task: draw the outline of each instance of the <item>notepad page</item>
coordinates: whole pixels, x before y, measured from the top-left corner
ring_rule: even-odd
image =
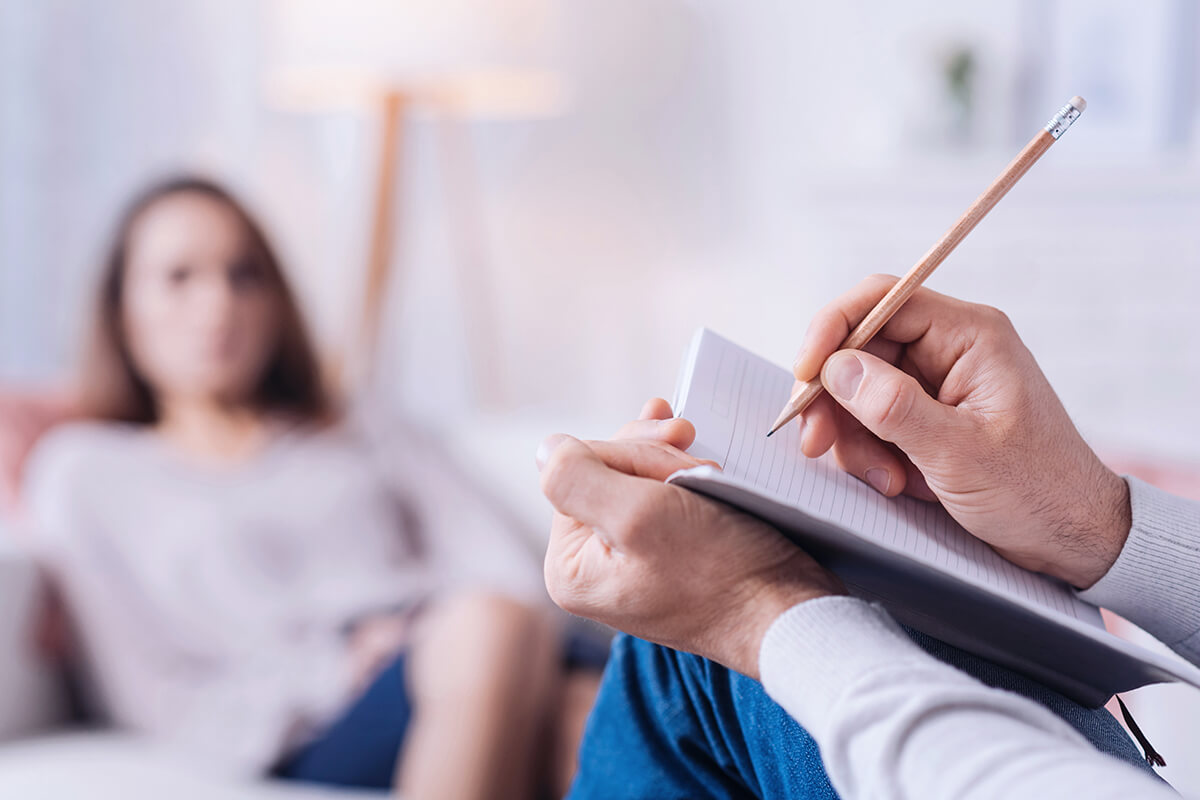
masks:
[[[887,498],[838,468],[830,455],[814,460],[800,454],[797,424],[789,424],[768,439],[766,434],[793,389],[791,373],[705,329],[697,333],[686,360],[674,411],[694,423],[698,438],[689,452],[719,462],[727,475],[745,480],[771,496],[946,571],[1007,594],[1054,609],[1080,621],[1101,625],[1098,610],[1079,600],[1065,584],[1013,565],[966,531],[939,506],[905,497]]]

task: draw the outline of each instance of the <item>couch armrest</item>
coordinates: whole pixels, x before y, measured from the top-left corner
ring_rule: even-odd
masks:
[[[6,531],[4,522],[0,520],[0,742],[37,733],[65,719],[66,704],[63,690],[57,675],[36,652],[33,642],[33,628],[40,589],[38,569],[32,559],[11,543],[11,531]]]

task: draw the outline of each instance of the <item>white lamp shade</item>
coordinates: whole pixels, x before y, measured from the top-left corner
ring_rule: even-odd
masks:
[[[558,25],[555,0],[276,0],[270,0],[266,22],[268,60],[267,78],[269,95],[285,105],[327,105],[331,102],[358,100],[385,91],[401,91],[417,99],[435,99],[486,112],[523,111],[525,106],[542,106],[561,94],[554,68]]]

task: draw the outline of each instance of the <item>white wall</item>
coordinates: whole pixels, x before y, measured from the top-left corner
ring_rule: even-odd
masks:
[[[481,202],[489,324],[484,355],[500,385],[487,387],[494,407],[604,422],[618,421],[650,393],[670,393],[676,359],[693,326],[707,323],[782,360],[789,359],[811,312],[833,294],[871,271],[903,272],[1076,85],[1097,81],[1071,39],[1055,47],[1052,30],[1078,3],[844,3],[822,6],[762,0],[735,4],[704,0],[573,0],[565,3],[564,64],[575,98],[568,113],[555,119],[474,124],[468,129]],[[327,341],[344,331],[360,279],[375,128],[370,117],[293,115],[265,106],[260,88],[265,16],[238,0],[164,5],[144,0],[54,0],[0,5],[0,235],[0,376],[37,376],[66,365],[97,252],[120,200],[144,179],[178,165],[214,171],[244,191],[269,218]],[[1014,317],[1077,417],[1096,440],[1195,455],[1200,422],[1191,411],[1197,380],[1196,213],[1200,189],[1195,128],[1176,124],[1173,147],[1152,145],[1120,115],[1163,107],[1122,103],[1120,92],[1101,86],[1085,117],[931,281],[932,286],[1002,306]],[[405,282],[393,304],[385,377],[401,402],[421,413],[445,415],[476,403],[453,244],[474,223],[447,198],[435,124],[418,121],[410,126],[400,267]],[[962,45],[976,53],[980,101],[964,135],[953,134],[939,90],[941,58]],[[1195,93],[1164,67],[1158,74],[1195,117]],[[1136,19],[1177,13],[1175,0],[1158,0]],[[1130,36],[1132,56],[1153,33]]]
[[[216,174],[241,192],[266,216],[286,253],[293,256],[310,296],[319,288],[311,278],[324,256],[308,256],[314,245],[338,244],[337,232],[350,227],[358,208],[341,202],[347,166],[339,148],[321,143],[355,139],[353,124],[338,120],[299,120],[263,107],[259,83],[259,20],[253,4],[232,0],[164,4],[150,0],[118,0],[101,4],[78,0],[20,0],[0,4],[0,378],[43,377],[61,372],[71,362],[82,314],[108,233],[124,201],[147,181],[184,168]],[[336,283],[326,279],[321,287],[332,305],[339,301]]]
[[[511,357],[505,361],[516,404],[617,419],[650,393],[670,393],[676,359],[693,326],[707,323],[788,363],[813,309],[866,274],[907,270],[1071,92],[1064,88],[1093,80],[1086,70],[1023,88],[1022,75],[1038,66],[1021,33],[1039,21],[1023,3],[956,4],[948,18],[945,3],[898,7],[862,2],[823,7],[819,15],[801,3],[692,3],[673,6],[713,55],[702,55],[703,69],[685,69],[614,104],[596,81],[634,81],[603,61],[632,60],[655,77],[680,60],[678,46],[630,50],[594,34],[597,52],[584,61],[580,109],[570,118],[484,141],[495,271],[501,278]],[[930,281],[935,288],[999,306],[1010,312],[1085,430],[1097,441],[1193,457],[1200,455],[1200,419],[1192,412],[1200,374],[1200,336],[1189,320],[1200,300],[1194,267],[1200,254],[1200,181],[1193,128],[1189,147],[1133,147],[1143,135],[1123,128],[1116,113],[1095,101],[1081,121]],[[935,52],[963,40],[978,48],[984,101],[969,142],[940,143],[928,96]],[[501,149],[520,135],[522,148]]]

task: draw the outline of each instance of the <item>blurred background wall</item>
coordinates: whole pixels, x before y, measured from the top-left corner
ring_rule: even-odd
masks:
[[[443,416],[476,408],[610,423],[628,416],[649,393],[669,394],[682,348],[694,326],[705,323],[788,364],[813,310],[870,271],[905,271],[1064,99],[1078,92],[1091,102],[1085,118],[945,265],[931,286],[1008,310],[1086,432],[1106,444],[1189,457],[1200,440],[1194,397],[1200,389],[1200,332],[1192,321],[1200,307],[1200,105],[1197,101],[1198,8],[1193,0],[916,3],[849,2],[822,5],[762,0],[562,0],[549,36],[568,96],[560,112],[532,118],[464,123],[485,300],[490,385],[474,380],[456,245],[466,213],[449,198],[436,121],[416,117],[406,127],[396,296],[389,299],[382,373],[390,396],[414,413]],[[274,30],[287,22],[288,2],[108,0],[6,0],[0,14],[0,378],[56,376],[70,363],[99,249],[120,203],[145,179],[179,168],[199,169],[229,180],[269,219],[326,341],[334,347],[354,317],[364,266],[377,132],[371,112],[350,108],[303,114],[273,103],[265,90]]]
[[[559,0],[541,20],[537,44],[563,88],[562,103],[535,115],[458,119],[449,152],[445,120],[416,113],[404,125],[394,282],[386,306],[377,384],[388,405],[447,426],[469,417],[512,432],[524,465],[538,435],[560,425],[591,435],[611,431],[653,394],[670,396],[679,359],[694,328],[702,324],[788,364],[814,310],[868,273],[906,271],[1028,139],[1073,93],[1090,101],[1085,116],[930,280],[932,288],[1001,307],[1010,314],[1085,433],[1101,448],[1185,461],[1200,457],[1200,23],[1196,0],[1026,0],[802,3],[786,0]],[[0,382],[51,381],[69,373],[99,254],[119,206],[145,180],[181,169],[205,171],[232,184],[269,221],[327,349],[338,351],[360,316],[379,132],[377,110],[352,104],[301,110],[280,101],[265,88],[278,65],[278,35],[298,12],[289,0],[0,0]],[[1167,689],[1156,716],[1181,754],[1195,741],[1195,698]],[[433,0],[372,1],[402,19],[436,6]],[[1170,774],[1180,788],[1200,788],[1200,770],[1185,764]],[[525,0],[489,1],[489,9],[524,8]]]

